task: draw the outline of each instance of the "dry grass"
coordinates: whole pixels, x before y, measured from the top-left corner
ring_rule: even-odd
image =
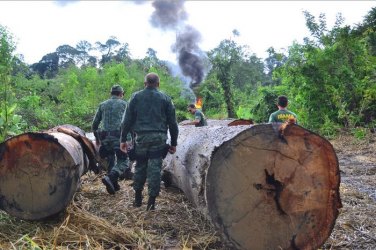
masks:
[[[131,181],[121,181],[121,190],[115,195],[108,195],[98,176],[90,173],[82,177],[82,188],[76,194],[74,199],[65,212],[50,220],[35,222],[21,220],[8,216],[5,212],[0,212],[0,249],[150,249],[226,249],[208,221],[186,199],[182,193],[175,189],[168,189],[162,188],[161,195],[157,200],[158,205],[155,211],[145,212],[145,205],[140,208],[133,208],[132,204],[134,193],[131,187]],[[322,248],[327,249],[376,249],[376,203],[374,194],[376,183],[375,177],[376,171],[376,135],[371,135],[366,140],[360,141],[348,136],[342,136],[332,142],[339,157],[341,172],[343,176],[340,191],[343,205],[331,235]]]
[[[323,249],[357,249],[372,250],[376,249],[376,180],[375,176],[376,172],[376,135],[369,133],[364,140],[359,140],[348,134],[343,134],[335,140],[332,143],[337,153],[339,159],[341,174],[341,182],[340,193],[343,206],[337,219],[336,224],[330,237],[324,245]]]
[[[134,208],[132,204],[134,194],[129,180],[120,182],[122,189],[115,195],[108,195],[99,177],[92,174],[83,175],[82,189],[76,193],[74,200],[69,206],[66,211],[53,219],[36,222],[26,221],[13,218],[0,211],[0,249],[49,249],[186,249],[192,249],[223,248],[220,240],[208,221],[187,201],[182,193],[175,189],[162,189],[161,195],[157,200],[157,207],[155,211],[145,211],[145,205],[140,208]],[[146,189],[143,194],[147,196]]]
[[[366,195],[344,185],[340,188],[343,207],[336,221],[336,224],[330,237],[324,245],[323,249],[339,249],[343,250],[347,249],[351,250],[356,249],[372,250],[376,249],[376,205],[375,201],[370,198]]]

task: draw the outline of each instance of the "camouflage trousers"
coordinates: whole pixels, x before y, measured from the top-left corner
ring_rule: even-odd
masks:
[[[133,187],[135,191],[142,191],[144,187],[146,180],[148,181],[148,195],[155,197],[159,195],[160,189],[161,174],[162,160],[163,162],[162,155],[157,152],[162,151],[166,144],[167,134],[163,133],[145,133],[143,134],[137,134],[135,144],[136,162]]]
[[[120,139],[115,137],[110,136],[101,141],[101,146],[105,147],[107,154],[106,158],[108,165],[107,173],[109,173],[112,171],[118,172],[119,176],[129,169],[129,162],[128,158],[126,154],[120,150]]]

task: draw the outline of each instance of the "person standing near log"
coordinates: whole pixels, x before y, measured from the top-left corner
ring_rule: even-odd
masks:
[[[122,99],[124,95],[123,88],[119,85],[114,85],[111,89],[111,98],[101,103],[100,104],[97,110],[92,123],[92,129],[96,139],[96,143],[99,148],[99,152],[101,157],[106,159],[108,163],[108,175],[103,178],[102,181],[106,187],[108,193],[112,194],[121,189],[117,181],[119,176],[123,174],[127,179],[131,179],[132,175],[127,154],[126,154],[120,150],[120,128],[123,115],[127,106],[127,102]],[[102,128],[100,131],[98,126],[102,123]]]
[[[176,151],[178,135],[178,126],[176,120],[175,108],[170,98],[158,90],[160,81],[159,76],[155,73],[150,73],[145,76],[144,84],[146,88],[133,94],[123,118],[121,129],[121,141],[120,148],[126,154],[128,148],[126,136],[131,130],[136,134],[134,143],[136,158],[136,162],[133,187],[135,191],[135,199],[133,205],[139,208],[142,204],[142,193],[146,180],[148,180],[148,193],[149,197],[146,210],[154,210],[156,197],[159,195],[160,190],[161,172],[162,162],[167,149],[173,155]],[[169,130],[171,141],[171,145],[166,144],[167,138],[167,130]]]
[[[194,119],[192,122],[188,122],[181,125],[195,125],[195,127],[198,127],[207,126],[207,122],[205,116],[202,111],[196,108],[195,104],[189,104],[187,108],[187,111],[194,115]]]
[[[295,123],[297,124],[297,115],[294,113],[288,110],[287,111],[288,102],[288,98],[285,96],[282,95],[278,97],[277,101],[278,111],[272,113],[269,118],[269,123],[274,123],[278,122],[282,123],[286,122]]]

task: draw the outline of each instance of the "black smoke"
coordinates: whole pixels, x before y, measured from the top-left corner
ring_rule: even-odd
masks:
[[[184,21],[188,18],[188,15],[184,8],[184,0],[157,0],[152,3],[152,5],[155,9],[151,17],[150,21],[153,26],[157,28],[166,29],[170,29],[174,30]]]
[[[174,53],[176,53],[179,65],[184,76],[191,77],[191,87],[194,87],[202,81],[205,75],[204,59],[206,58],[205,53],[199,48],[198,44],[201,40],[201,35],[198,30],[184,23],[188,19],[188,15],[184,8],[184,0],[155,0],[152,4],[155,10],[152,14],[150,22],[154,27],[166,30],[172,30],[177,32],[175,45],[174,43],[171,48]]]
[[[178,55],[178,62],[183,74],[190,77],[192,79],[190,87],[194,87],[200,83],[201,83],[204,77],[204,66],[202,58],[203,53],[197,44],[201,39],[201,34],[194,28],[190,26],[185,26],[185,30],[181,33],[177,35],[176,42],[172,47],[172,51]]]

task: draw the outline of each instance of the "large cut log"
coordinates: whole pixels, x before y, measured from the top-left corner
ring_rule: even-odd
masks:
[[[219,120],[211,119],[207,119],[207,122],[208,126],[233,126],[246,125],[250,125],[255,123],[251,120],[241,119],[225,119]],[[179,125],[183,125],[185,123],[189,122],[189,120],[185,120],[181,122],[180,121]]]
[[[53,215],[63,211],[70,202],[79,185],[80,177],[88,170],[89,166],[95,164],[95,151],[91,141],[84,136],[84,132],[78,128],[70,125],[63,125],[44,132],[25,133],[11,138],[0,144],[0,209],[4,210],[11,215],[22,219],[33,220],[39,220]]]
[[[213,224],[230,248],[241,249],[315,249],[324,243],[331,233],[341,205],[339,194],[340,179],[338,161],[332,146],[327,140],[297,125],[277,124],[262,124],[251,126],[209,126],[205,127],[181,126],[176,154],[168,156],[164,162],[164,177],[169,176],[173,185],[181,189],[185,194]]]

